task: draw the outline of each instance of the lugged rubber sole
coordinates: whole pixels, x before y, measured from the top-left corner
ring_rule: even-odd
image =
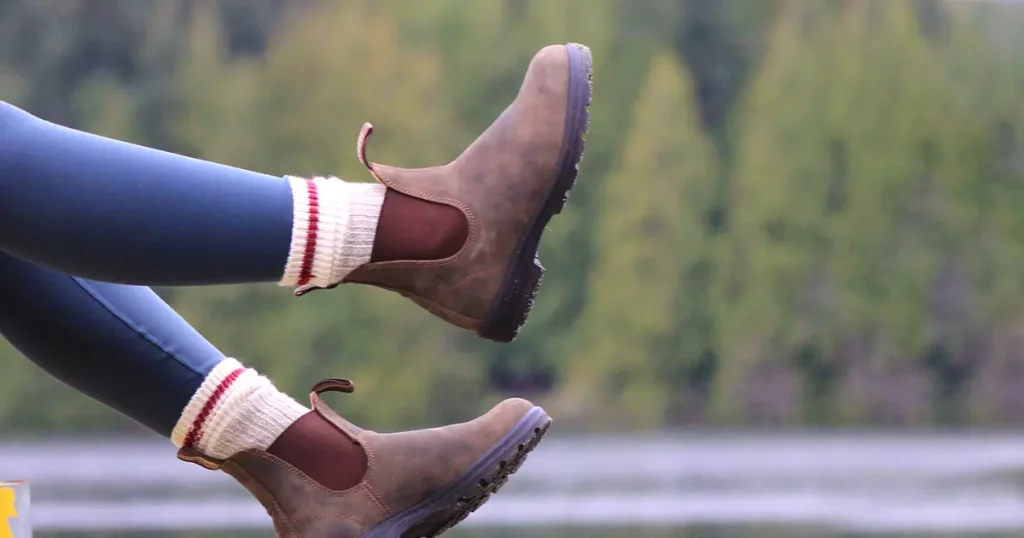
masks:
[[[522,417],[510,431],[470,468],[468,472],[452,486],[434,495],[415,506],[395,515],[366,533],[363,538],[435,538],[459,523],[482,505],[507,482],[509,476],[519,469],[529,454],[539,443],[550,426],[551,419],[542,408],[535,406]]]
[[[589,124],[589,110],[592,94],[592,60],[590,50],[584,45],[569,43],[567,47],[569,58],[569,84],[564,137],[559,159],[559,176],[540,211],[513,256],[495,306],[489,318],[478,332],[482,338],[505,343],[513,341],[528,318],[542,281],[544,271],[537,254],[542,233],[552,217],[563,210],[577,178],[585,146],[585,137]]]

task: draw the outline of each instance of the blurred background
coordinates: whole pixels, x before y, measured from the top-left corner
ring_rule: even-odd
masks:
[[[454,157],[512,101],[531,56],[544,45],[574,40],[591,46],[596,64],[592,123],[580,180],[565,214],[547,231],[540,256],[549,272],[530,321],[514,345],[492,345],[452,329],[392,294],[354,287],[297,298],[273,285],[157,290],[222,350],[262,369],[298,399],[323,376],[351,377],[359,390],[335,403],[351,419],[379,431],[461,422],[509,395],[532,398],[552,412],[556,427],[514,481],[451,537],[514,538],[988,537],[1024,535],[1024,435],[1015,430],[1024,422],[1024,4],[1006,1],[856,0],[0,0],[0,97],[53,122],[179,153],[274,174],[335,174],[350,180],[371,180],[354,158],[355,140],[362,121],[375,123],[371,159],[406,166],[441,164]],[[269,520],[232,480],[174,460],[171,444],[54,381],[5,345],[0,350],[0,478],[32,480],[36,536],[269,537]]]

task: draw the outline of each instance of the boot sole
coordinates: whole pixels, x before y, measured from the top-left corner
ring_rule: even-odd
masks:
[[[553,216],[562,212],[577,177],[585,146],[585,137],[589,124],[589,110],[592,94],[592,60],[590,50],[585,46],[571,43],[567,45],[569,59],[569,84],[563,143],[559,158],[559,176],[541,209],[515,252],[491,314],[477,334],[483,338],[504,343],[513,341],[528,318],[542,281],[544,270],[538,258],[538,248],[542,233]]]
[[[512,430],[508,433],[471,467],[469,471],[452,486],[435,494],[423,502],[395,515],[366,533],[363,538],[435,538],[456,525],[481,506],[506,483],[510,475],[519,469],[529,454],[539,443],[550,426],[551,419],[542,408],[535,406],[519,420]]]

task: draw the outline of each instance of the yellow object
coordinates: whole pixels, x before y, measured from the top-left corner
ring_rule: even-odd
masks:
[[[0,538],[15,538],[11,526],[11,519],[19,517],[16,507],[17,496],[14,489],[9,487],[2,487],[0,490]]]

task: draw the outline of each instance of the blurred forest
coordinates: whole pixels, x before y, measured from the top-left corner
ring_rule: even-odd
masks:
[[[447,327],[396,295],[352,286],[297,299],[275,285],[158,290],[223,351],[261,368],[298,399],[322,376],[350,377],[358,390],[338,403],[353,419],[379,429],[463,420],[507,394],[535,398],[568,430],[630,430],[683,426],[1024,425],[1024,147],[1024,8],[1009,3],[930,0],[301,0],[0,0],[0,97],[54,122],[179,153],[274,174],[335,174],[350,180],[370,181],[353,154],[361,122],[375,123],[374,161],[406,166],[439,164],[452,158],[510,103],[532,54],[546,44],[575,41],[590,45],[596,58],[593,115],[581,177],[565,213],[549,227],[540,256],[549,272],[530,321],[514,345],[493,345]],[[138,427],[54,382],[6,346],[0,349],[0,431],[23,433],[133,431]]]

